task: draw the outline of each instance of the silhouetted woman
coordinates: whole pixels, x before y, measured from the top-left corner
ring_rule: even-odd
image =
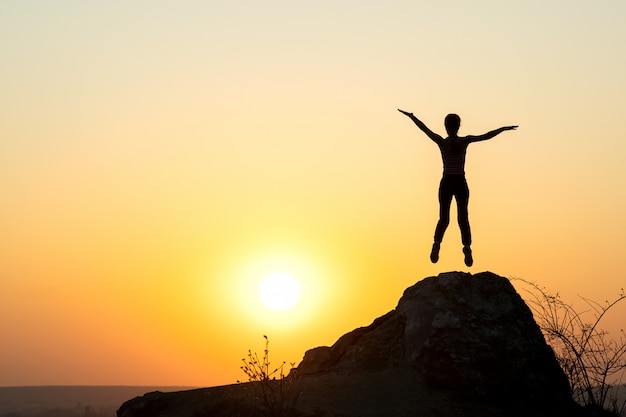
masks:
[[[518,126],[506,126],[478,136],[469,136],[461,137],[457,135],[460,125],[460,117],[455,114],[448,114],[445,119],[445,127],[448,135],[445,139],[431,130],[411,113],[398,109],[402,113],[409,117],[426,135],[438,145],[441,152],[443,163],[443,176],[440,183],[439,194],[440,211],[439,218],[435,231],[433,244],[430,258],[433,263],[438,262],[440,245],[449,222],[451,201],[453,197],[456,199],[459,225],[462,238],[464,258],[466,266],[472,266],[473,262],[471,247],[471,233],[468,216],[469,189],[465,177],[464,167],[467,147],[471,143],[490,139],[507,130],[514,130]]]

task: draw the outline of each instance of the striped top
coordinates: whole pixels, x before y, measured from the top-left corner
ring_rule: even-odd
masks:
[[[462,137],[450,138],[449,137],[438,143],[441,152],[443,164],[443,175],[463,175],[466,174],[464,170],[466,151],[470,141]]]

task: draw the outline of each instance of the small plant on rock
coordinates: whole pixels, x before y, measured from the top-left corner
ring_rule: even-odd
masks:
[[[269,338],[264,334],[265,346],[263,356],[259,357],[257,353],[253,353],[249,350],[246,358],[242,359],[243,364],[241,368],[248,378],[248,382],[252,384],[252,390],[251,401],[259,410],[263,416],[274,417],[285,417],[295,415],[295,405],[297,401],[299,393],[295,388],[295,376],[290,374],[295,367],[295,363],[290,363],[290,368],[288,372],[285,372],[286,362],[283,361],[279,366],[272,368],[270,361],[269,350]]]

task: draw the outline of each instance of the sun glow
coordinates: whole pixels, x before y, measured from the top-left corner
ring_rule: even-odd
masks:
[[[239,321],[239,325],[249,326],[255,329],[261,328],[263,332],[277,332],[296,326],[301,326],[313,319],[320,319],[320,301],[329,299],[325,277],[330,276],[327,268],[311,250],[303,254],[295,250],[281,250],[267,251],[259,256],[250,256],[254,252],[260,252],[257,247],[247,251],[242,251],[231,259],[230,265],[225,265],[221,271],[215,273],[230,277],[218,287],[209,282],[209,290],[214,297],[210,305],[217,315],[234,308],[243,314],[243,316],[234,315],[246,321]],[[205,272],[198,275],[205,276]]]
[[[273,310],[278,311],[285,311],[295,306],[299,302],[301,291],[301,287],[298,281],[294,277],[289,274],[281,272],[275,272],[270,274],[263,280],[259,286],[258,291],[259,296],[264,305]]]

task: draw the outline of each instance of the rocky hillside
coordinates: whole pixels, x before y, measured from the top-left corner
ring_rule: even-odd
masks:
[[[507,279],[489,272],[475,274],[451,272],[423,279],[405,291],[396,308],[367,326],[345,334],[332,347],[318,347],[308,351],[297,368],[287,380],[261,384],[243,384],[174,393],[151,393],[126,402],[118,411],[118,417],[277,415],[365,417],[422,416],[444,417],[453,416],[477,417],[502,416],[572,416],[585,414],[570,400],[568,382],[535,322],[529,309]],[[262,398],[268,393],[270,402],[254,399]]]

